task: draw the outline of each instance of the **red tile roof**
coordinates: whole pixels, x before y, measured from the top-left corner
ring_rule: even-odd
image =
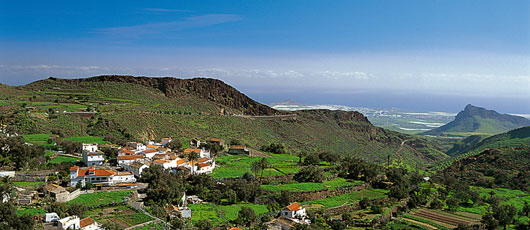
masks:
[[[140,155],[127,155],[125,156],[118,156],[118,160],[131,160],[144,158],[144,156]]]
[[[210,138],[210,141],[213,142],[219,142],[223,140],[219,138],[218,138]]]
[[[168,163],[170,161],[166,160],[155,160],[152,162],[160,164]]]
[[[87,155],[104,155],[104,153],[102,152],[90,152],[92,153],[87,153]]]
[[[158,150],[152,149],[148,149],[143,151],[145,153],[153,153],[158,152]]]
[[[202,169],[202,167],[206,167],[210,166],[210,164],[204,163],[199,163],[199,165]]]
[[[200,163],[205,162],[211,159],[207,158],[203,158],[205,157],[201,158],[200,158],[196,160],[196,161]]]
[[[92,224],[96,222],[90,217],[88,217],[83,219],[80,222],[80,227],[83,228]]]
[[[230,149],[246,149],[246,146],[238,145],[232,145],[231,144]]]
[[[134,154],[134,152],[129,150],[121,150],[117,153],[119,153]]]
[[[89,170],[80,170],[78,171],[78,175],[79,177],[94,176],[108,176],[115,175],[115,172],[110,170],[96,169],[98,170],[93,170],[94,174],[89,174]],[[90,171],[92,171],[91,169]]]
[[[72,166],[70,169],[70,171],[76,171],[80,168],[77,166]]]
[[[201,151],[201,149],[186,149],[185,148],[184,153],[192,153],[190,152],[200,153]]]
[[[125,171],[121,172],[117,172],[117,175],[121,176],[122,175],[132,175],[133,173],[128,171]]]
[[[295,202],[291,204],[286,207],[288,210],[293,211],[298,211],[301,207],[301,205],[296,202]]]

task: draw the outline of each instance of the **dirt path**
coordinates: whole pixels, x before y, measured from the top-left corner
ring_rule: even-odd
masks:
[[[395,152],[396,158],[399,160],[401,160],[399,153],[401,151],[402,151],[404,144],[409,141],[414,140],[412,139],[408,139],[403,141],[402,142],[399,149]]]
[[[434,229],[438,229],[438,228],[429,224],[420,222],[418,221],[406,218],[402,218],[402,220],[416,224],[427,227],[427,228]]]

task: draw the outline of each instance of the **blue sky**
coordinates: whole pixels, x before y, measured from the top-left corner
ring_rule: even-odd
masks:
[[[457,111],[472,102],[503,108],[507,112],[530,112],[530,1],[309,1],[155,1],[45,1],[2,1],[0,5],[0,83],[19,85],[51,76],[67,78],[84,77],[102,74],[126,74],[152,76],[211,77],[223,80],[262,102],[268,103],[287,97],[307,103],[333,103],[355,95],[383,94],[388,97],[375,97],[371,102],[350,100],[349,106],[373,106],[388,107],[388,100],[404,95],[403,100],[394,102],[396,107],[424,110],[437,109],[432,104],[449,104],[442,110]],[[410,101],[410,95],[429,95],[433,102]],[[306,92],[315,92],[312,98]]]

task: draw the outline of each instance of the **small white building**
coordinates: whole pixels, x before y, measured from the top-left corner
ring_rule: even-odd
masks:
[[[294,219],[304,219],[306,216],[306,209],[298,203],[296,202],[293,203],[287,206],[283,209],[281,211],[281,216],[285,218]]]
[[[172,138],[162,138],[161,143],[162,146],[165,146],[172,141]]]
[[[144,170],[148,168],[149,168],[149,166],[140,162],[135,162],[131,164],[126,164],[122,165],[122,167],[124,170],[132,172],[134,176],[140,178],[143,171]]]
[[[205,149],[206,148],[201,148],[203,149],[186,149],[184,150],[184,154],[188,154],[192,152],[196,153],[197,154],[199,158],[211,158],[211,156],[210,151]]]
[[[136,181],[136,180],[133,173],[128,171],[123,171],[125,172],[116,172],[116,173],[112,179],[113,182],[116,183],[135,183]]]
[[[45,216],[45,221],[46,223],[58,221],[60,220],[60,217],[55,213],[46,213]]]
[[[121,165],[127,164],[131,164],[133,163],[141,160],[144,159],[144,155],[126,155],[124,156],[118,156],[118,165],[123,166]]]
[[[70,174],[71,186],[74,187],[79,183],[81,183],[81,186],[85,186],[87,182],[97,185],[109,186],[113,186],[120,183],[135,183],[136,180],[131,172],[117,172],[112,170],[102,169],[96,169],[93,165],[87,170],[80,170],[78,166],[74,166],[70,168]]]
[[[105,161],[104,156],[105,154],[102,152],[85,152],[84,150],[83,155],[83,160],[85,164],[85,165],[90,166],[94,166],[94,165],[98,166],[103,165],[104,161]]]
[[[59,227],[63,229],[63,230],[72,229],[80,229],[80,221],[79,217],[75,216],[71,216],[58,220]]]
[[[98,144],[96,143],[88,144],[90,143],[83,143],[82,146],[82,151],[85,152],[97,152],[98,150]]]
[[[130,142],[126,144],[128,145],[126,146],[128,146],[136,150],[137,151],[142,151],[147,149],[147,146],[141,143],[135,142]]]

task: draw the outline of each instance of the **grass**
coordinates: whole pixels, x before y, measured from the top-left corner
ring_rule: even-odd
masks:
[[[276,185],[260,185],[264,189],[273,192],[283,191],[283,190],[295,192],[300,192],[320,190],[327,189],[332,190],[343,187],[349,186],[353,186],[362,184],[361,180],[352,182],[347,180],[343,178],[336,178],[329,181],[325,181],[321,183],[311,183],[313,182],[299,183],[286,184]]]
[[[152,220],[154,220],[155,219],[143,213],[139,212],[138,213],[132,214],[121,215],[117,216],[117,219],[119,219],[127,223],[131,226],[137,225],[143,223],[148,222]]]
[[[166,228],[165,224],[158,222],[157,223],[153,223],[136,228],[133,229],[135,230],[166,230]]]
[[[302,202],[302,204],[307,205],[314,205],[316,204],[326,209],[352,203],[353,201],[360,200],[363,198],[372,199],[382,198],[387,196],[388,190],[378,189],[364,189],[366,190],[361,190],[337,196],[330,197],[322,199],[310,201]]]
[[[39,187],[41,185],[45,183],[44,181],[37,181],[27,182],[23,182],[15,181],[17,182],[12,182],[14,186],[21,188],[28,189],[35,189]]]
[[[91,207],[110,204],[114,202],[116,203],[120,203],[123,199],[125,197],[129,195],[131,191],[119,191],[115,192],[98,192],[87,194],[82,194],[77,198],[66,203],[69,204],[82,204]]]
[[[45,210],[39,207],[17,207],[16,211],[17,215],[21,216],[22,215],[28,214],[33,216],[34,215],[43,215],[47,212]]]
[[[196,223],[200,220],[209,220],[212,224],[217,225],[231,221],[237,219],[238,213],[241,209],[241,207],[248,207],[253,209],[256,215],[260,215],[268,212],[266,205],[255,204],[247,203],[241,204],[227,205],[223,205],[217,206],[213,204],[191,204],[188,206],[192,211],[192,222]]]
[[[65,139],[77,142],[87,143],[91,143],[104,144],[109,143],[108,141],[104,141],[103,138],[104,137],[90,136],[76,136],[72,137],[69,137],[65,138]]]
[[[251,173],[250,167],[253,162],[258,160],[263,157],[255,157],[244,155],[226,155],[217,158],[216,163],[222,167],[220,167],[215,169],[211,175],[216,178],[223,178],[238,177],[243,176],[246,172]],[[272,164],[274,168],[268,169],[264,171],[263,176],[279,176],[284,175],[290,173],[294,173],[298,172],[300,168],[297,164],[298,160],[298,157],[288,154],[271,154],[271,157],[266,157],[267,160]]]
[[[24,138],[24,141],[30,143],[34,145],[38,145],[43,146],[46,148],[50,148],[55,144],[53,143],[48,143],[49,138],[53,135],[51,134],[26,134],[21,136]]]
[[[82,159],[72,157],[64,156],[57,156],[48,162],[48,164],[60,164],[64,162],[71,162],[73,163],[81,160]]]

